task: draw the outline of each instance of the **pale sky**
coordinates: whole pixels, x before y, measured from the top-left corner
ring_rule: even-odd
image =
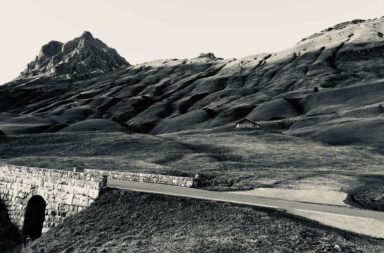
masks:
[[[288,48],[303,38],[341,22],[359,18],[364,19],[380,17],[384,15],[384,0],[215,0],[76,0],[0,0],[0,30],[1,34],[0,45],[0,84],[15,78],[38,53],[42,45],[52,40],[65,42],[79,36],[83,31],[87,30],[110,46],[114,48],[132,64],[158,59],[171,58],[190,58],[198,56],[202,52],[213,52],[217,56],[227,58],[239,58],[257,53],[278,51]]]

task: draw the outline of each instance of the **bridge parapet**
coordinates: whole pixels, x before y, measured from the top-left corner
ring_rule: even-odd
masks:
[[[194,178],[190,177],[185,177],[175,176],[156,174],[141,173],[137,173],[126,171],[115,171],[101,170],[85,169],[84,172],[94,176],[101,175],[106,176],[110,179],[116,179],[120,180],[133,181],[151,183],[163,184],[179,186],[186,187],[193,187],[195,184]]]

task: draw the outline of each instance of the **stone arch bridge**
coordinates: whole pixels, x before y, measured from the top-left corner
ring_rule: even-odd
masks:
[[[8,165],[0,165],[0,197],[7,205],[11,220],[21,228],[23,226],[25,214],[28,206],[40,199],[40,203],[43,203],[44,221],[42,225],[42,232],[44,232],[60,223],[66,218],[79,212],[90,205],[99,195],[100,191],[107,186],[107,177],[97,174],[38,168]],[[39,207],[30,207],[31,212]]]

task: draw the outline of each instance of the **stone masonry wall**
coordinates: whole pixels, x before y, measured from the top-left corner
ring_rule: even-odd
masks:
[[[32,196],[39,195],[44,198],[47,204],[43,232],[47,231],[50,227],[54,227],[68,217],[79,212],[90,205],[99,195],[101,189],[106,187],[106,179],[97,174],[91,174],[59,170],[36,168],[8,165],[0,165],[0,198],[4,200],[8,208],[12,221],[22,227],[24,217],[25,209],[29,200]]]
[[[95,170],[89,169],[85,169],[84,172],[89,174],[96,175],[106,175],[110,179],[114,179],[132,181],[163,184],[172,185],[186,187],[194,187],[194,179],[191,177],[182,177],[165,175],[155,174],[135,173],[131,172],[119,171]]]

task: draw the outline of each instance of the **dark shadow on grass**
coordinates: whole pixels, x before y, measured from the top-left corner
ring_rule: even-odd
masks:
[[[7,208],[5,204],[1,198],[0,200],[0,252],[7,253],[7,252],[11,253],[21,252],[22,246],[22,237],[20,232],[17,226],[11,222]]]

